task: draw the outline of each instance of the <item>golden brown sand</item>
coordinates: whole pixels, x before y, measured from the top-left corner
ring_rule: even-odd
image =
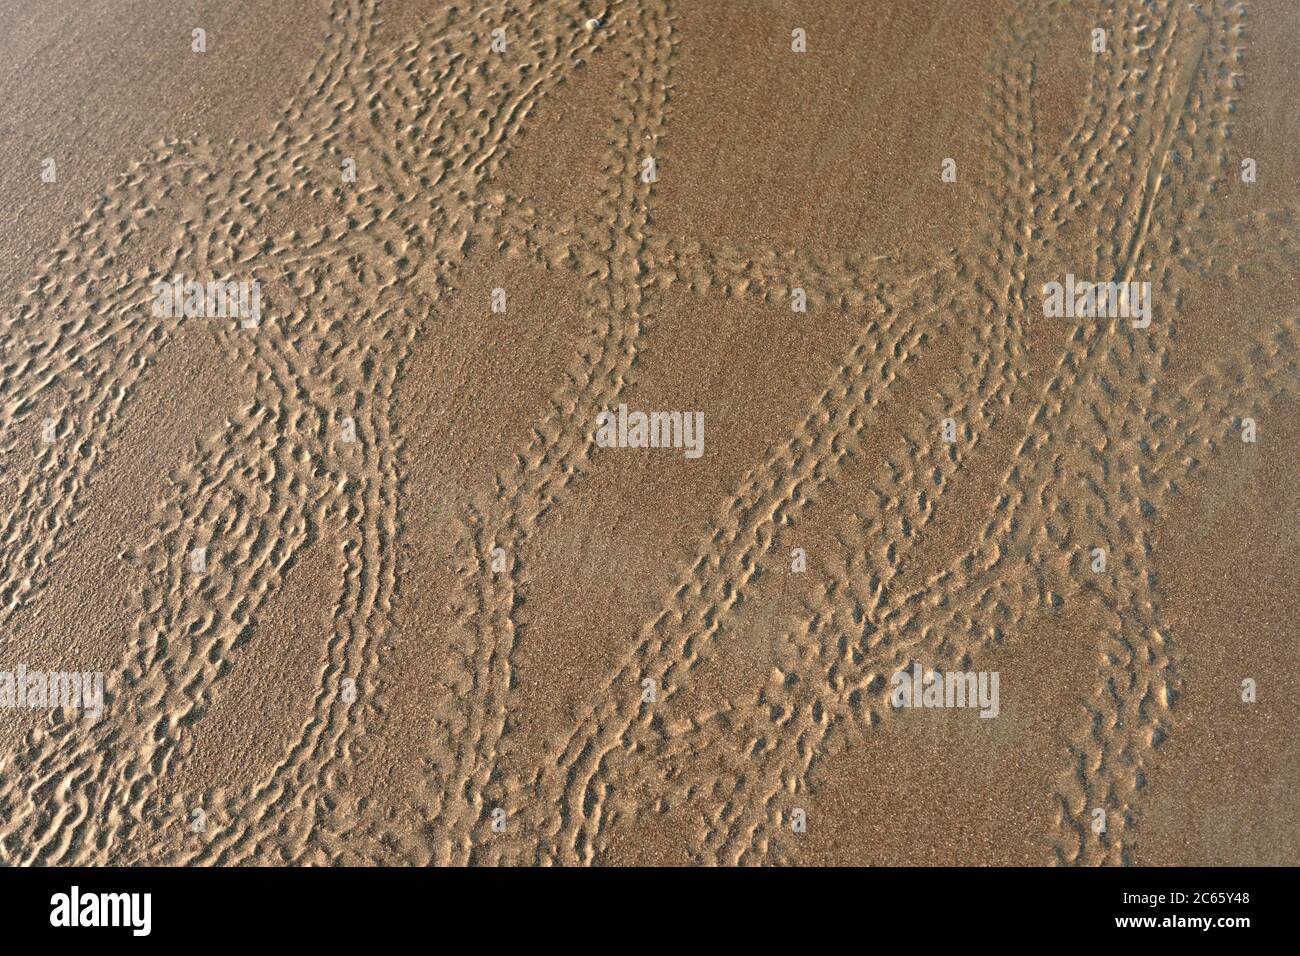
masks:
[[[712,2],[571,0],[459,4],[325,0],[236,4],[1,1],[0,285],[0,670],[103,672],[105,712],[0,706],[0,863],[1299,864],[1300,646],[1300,473],[1298,8],[1287,0],[1235,2]],[[999,712],[894,707],[890,680],[909,665],[999,675]],[[1153,319],[1045,317],[1042,288],[1069,275],[1152,284]],[[598,447],[597,414],[618,407],[703,412],[704,450]],[[154,283],[172,278],[258,281],[262,320],[155,314]]]

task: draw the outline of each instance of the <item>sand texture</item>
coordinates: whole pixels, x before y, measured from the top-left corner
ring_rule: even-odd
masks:
[[[1295,0],[695,0],[259,0],[241,3],[0,0],[0,203],[0,743],[0,864],[964,864],[1300,864],[1300,26]],[[703,416],[702,447],[605,447],[598,424],[619,406]],[[969,707],[899,707],[896,674],[913,670],[998,676],[997,716]],[[1149,290],[1150,324],[1128,315],[1049,315],[1045,287],[1070,277]],[[257,283],[259,319],[159,310],[158,283]],[[103,708],[4,702],[4,673],[103,674]]]

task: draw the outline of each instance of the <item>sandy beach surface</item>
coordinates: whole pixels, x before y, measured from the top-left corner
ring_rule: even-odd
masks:
[[[449,3],[410,0],[0,2],[0,621],[0,864],[1300,865],[1300,150],[1300,8],[1291,0],[976,0],[567,0]]]

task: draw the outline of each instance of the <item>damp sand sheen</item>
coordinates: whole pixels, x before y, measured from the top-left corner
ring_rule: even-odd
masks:
[[[0,864],[224,865],[1300,864],[1296,679],[1300,413],[1297,14],[1284,0],[1189,3],[670,2],[374,3],[363,0],[260,2],[159,16],[124,4],[42,4],[0,37],[11,80],[0,110],[0,197],[9,213],[0,252],[0,688]]]

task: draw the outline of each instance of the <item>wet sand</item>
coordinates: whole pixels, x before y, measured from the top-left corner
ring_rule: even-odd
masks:
[[[1296,525],[1300,428],[1297,12],[1290,3],[773,3],[575,2],[459,5],[331,0],[240,5],[0,3],[6,71],[0,89],[0,292],[0,864],[1294,865],[1300,862]],[[1066,279],[1150,283],[1151,318],[1045,315],[1043,286]],[[998,676],[997,707],[897,707],[895,674],[909,668]],[[616,409],[704,415],[702,451],[599,441],[598,415]],[[103,673],[105,711],[4,705],[3,673]],[[157,282],[257,283],[258,319],[159,311]]]

